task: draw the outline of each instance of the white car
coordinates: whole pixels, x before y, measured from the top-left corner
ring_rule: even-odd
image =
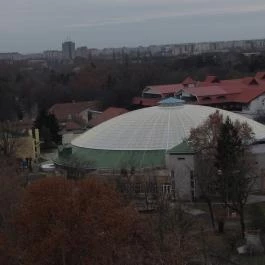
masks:
[[[45,162],[40,165],[40,169],[45,172],[50,172],[55,171],[55,164],[52,162]]]

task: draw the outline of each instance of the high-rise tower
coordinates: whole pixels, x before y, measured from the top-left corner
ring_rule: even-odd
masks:
[[[71,41],[67,41],[62,43],[62,54],[64,59],[66,59],[73,60],[75,57],[75,43]]]

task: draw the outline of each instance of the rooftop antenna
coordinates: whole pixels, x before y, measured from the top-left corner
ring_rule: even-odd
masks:
[[[67,36],[65,41],[68,42],[72,41],[71,40],[70,36]]]

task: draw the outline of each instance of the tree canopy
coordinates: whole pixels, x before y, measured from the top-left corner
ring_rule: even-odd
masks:
[[[38,128],[40,132],[40,136],[44,141],[45,143],[49,143],[53,142],[57,144],[59,144],[61,140],[61,138],[59,134],[58,134],[60,129],[59,126],[58,122],[54,114],[48,113],[45,109],[41,109],[43,110],[40,110],[34,124],[36,128]]]
[[[210,115],[208,119],[202,124],[196,128],[192,129],[189,139],[190,143],[196,151],[196,167],[198,180],[202,196],[207,200],[212,221],[214,227],[214,216],[212,208],[212,200],[214,196],[218,195],[226,206],[237,212],[240,216],[241,222],[242,236],[244,237],[245,226],[244,221],[244,206],[251,191],[256,179],[255,170],[255,163],[254,158],[249,149],[249,145],[254,141],[254,134],[248,123],[241,123],[238,121],[232,122],[228,116],[225,120],[218,110],[214,114]]]
[[[109,186],[91,179],[76,182],[67,180],[62,178],[49,178],[35,183],[29,186],[26,191],[21,207],[17,214],[15,221],[18,239],[18,243],[17,248],[24,264],[39,264],[43,265],[60,264],[130,264],[130,257],[139,254],[139,259],[143,257],[141,248],[144,247],[146,233],[142,231],[138,224],[139,218],[138,213],[132,207],[123,205],[118,194]]]

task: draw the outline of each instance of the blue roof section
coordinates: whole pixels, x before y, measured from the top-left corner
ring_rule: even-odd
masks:
[[[178,99],[174,97],[170,97],[165,99],[164,99],[159,102],[158,104],[161,106],[177,106],[184,105],[185,101],[180,99]]]

